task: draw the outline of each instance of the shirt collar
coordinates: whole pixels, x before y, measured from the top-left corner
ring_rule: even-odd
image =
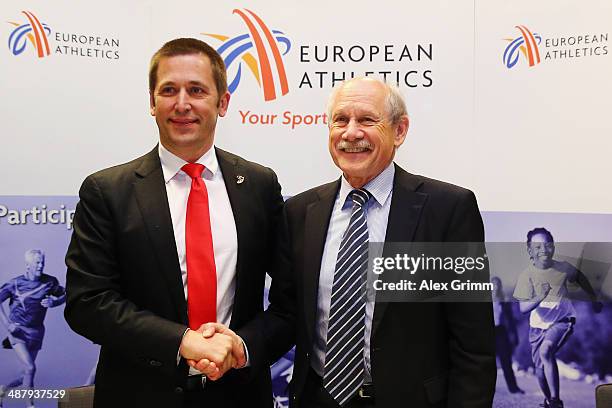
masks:
[[[159,142],[159,155],[165,182],[166,184],[180,172],[183,165],[187,164],[187,162],[172,153],[168,150]],[[203,177],[209,179],[215,175],[219,168],[216,152],[213,146],[195,162],[205,166],[205,170],[203,173]]]
[[[383,206],[390,195],[392,190],[395,171],[393,160],[386,168],[373,179],[372,179],[362,187],[370,192],[377,203],[381,206]],[[348,201],[348,196],[354,188],[349,183],[343,175],[341,178],[341,184],[338,198],[343,202],[342,209],[352,206],[352,200]]]

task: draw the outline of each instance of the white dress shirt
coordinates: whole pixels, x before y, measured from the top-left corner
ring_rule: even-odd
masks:
[[[213,147],[195,162],[205,166],[202,176],[207,189],[213,248],[217,280],[217,295],[216,304],[217,322],[229,326],[231,320],[235,289],[235,284],[237,257],[237,235],[234,216],[214,147]],[[187,162],[171,153],[160,142],[159,153],[171,216],[186,301],[188,296],[185,238],[185,226],[187,203],[191,187],[192,178],[180,169]],[[190,373],[195,374],[200,373],[190,368]]]
[[[316,329],[316,338],[313,347],[313,358],[311,362],[312,368],[323,378],[324,372],[326,345],[332,288],[336,262],[342,238],[348,226],[352,210],[352,200],[348,198],[350,192],[354,189],[343,176],[342,176],[340,189],[335,201],[327,233],[320,271],[317,304]],[[376,177],[363,187],[371,193],[373,197],[368,202],[365,208],[370,243],[378,242],[383,243],[385,238],[390,207],[395,169],[393,162]],[[367,294],[365,325],[364,363],[366,368],[366,381],[371,381],[370,350],[370,341],[375,301],[375,291],[368,289]],[[371,287],[372,276],[368,276],[368,288]],[[370,253],[369,257],[383,255]]]

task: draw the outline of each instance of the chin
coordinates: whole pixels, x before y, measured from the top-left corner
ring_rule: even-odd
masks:
[[[347,177],[360,178],[366,177],[366,173],[364,168],[361,166],[358,167],[356,166],[347,165],[349,166],[340,166],[340,167],[343,172]]]
[[[372,166],[367,159],[355,157],[345,157],[340,160],[340,168],[346,169],[353,170],[353,172],[362,172]]]
[[[543,269],[547,269],[551,267],[553,263],[551,262],[553,261],[543,260],[538,260],[535,264],[538,268]]]

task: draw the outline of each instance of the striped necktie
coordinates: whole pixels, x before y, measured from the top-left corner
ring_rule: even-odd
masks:
[[[332,289],[323,382],[325,388],[334,399],[341,405],[347,402],[364,383],[364,363],[363,358],[364,344],[367,264],[368,260],[368,245],[369,241],[366,216],[364,206],[372,196],[366,189],[355,189],[349,194],[353,203],[350,221],[342,239],[337,259]]]

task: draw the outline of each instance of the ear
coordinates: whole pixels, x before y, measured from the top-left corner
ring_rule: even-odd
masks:
[[[150,98],[150,112],[151,116],[155,116],[155,102],[154,95],[152,91],[149,92]]]
[[[218,116],[223,117],[226,115],[228,108],[231,95],[228,90],[220,97],[219,102],[218,110],[219,108]]]
[[[399,123],[396,127],[394,137],[394,145],[397,149],[402,145],[406,137],[409,126],[409,119],[407,115],[404,115],[400,118]]]

